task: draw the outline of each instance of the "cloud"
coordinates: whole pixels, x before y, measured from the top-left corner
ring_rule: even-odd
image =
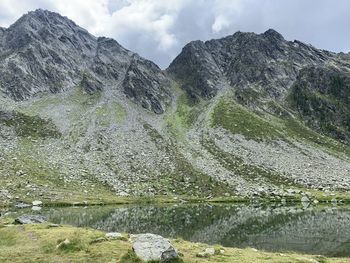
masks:
[[[37,8],[42,8],[57,12],[68,17],[95,35],[112,37],[129,49],[136,52],[145,57],[154,61],[162,67],[166,67],[175,56],[180,52],[182,47],[190,41],[199,39],[204,40],[221,37],[239,31],[262,32],[269,28],[274,28],[290,40],[298,39],[324,49],[336,51],[350,51],[350,17],[347,12],[350,8],[350,1],[346,0],[333,1],[329,0],[222,0],[66,0],[0,0],[0,26],[8,26],[24,13]]]

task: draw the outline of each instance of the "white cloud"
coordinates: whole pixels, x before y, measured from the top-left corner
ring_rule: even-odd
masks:
[[[225,16],[221,15],[220,15],[216,17],[214,22],[212,26],[212,29],[214,33],[218,33],[223,29],[228,27],[229,25],[230,27],[230,22]]]

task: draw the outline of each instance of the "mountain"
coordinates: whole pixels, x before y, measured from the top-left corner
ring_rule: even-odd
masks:
[[[24,100],[37,94],[47,92],[54,93],[69,90],[78,85],[90,94],[107,86],[116,86],[120,82],[124,82],[121,86],[125,94],[147,109],[151,109],[157,113],[162,113],[166,104],[169,100],[169,82],[161,71],[155,64],[140,57],[136,54],[127,50],[114,40],[102,37],[96,38],[70,20],[55,13],[39,9],[25,15],[3,32],[1,58],[4,63],[0,69],[0,81],[3,92],[15,100]]]
[[[48,198],[52,200],[77,200],[117,195],[124,196],[184,195],[189,196],[285,196],[291,194],[290,188],[327,190],[346,190],[350,189],[349,126],[350,58],[347,54],[324,51],[298,41],[290,42],[277,32],[271,29],[262,34],[238,32],[225,38],[207,41],[195,41],[188,44],[164,72],[153,63],[126,49],[112,39],[102,37],[96,38],[67,18],[55,13],[40,9],[24,15],[10,27],[0,30],[0,178],[0,193],[10,201],[16,198]]]

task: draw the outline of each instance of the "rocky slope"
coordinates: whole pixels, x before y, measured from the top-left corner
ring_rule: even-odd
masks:
[[[89,195],[106,192],[121,195],[199,195],[203,196],[226,195],[288,195],[288,187],[313,188],[326,190],[350,188],[349,131],[349,56],[320,50],[297,41],[288,42],[277,32],[270,30],[260,35],[240,32],[222,39],[190,42],[165,71],[160,70],[155,64],[122,47],[113,39],[95,37],[66,18],[48,11],[36,10],[25,15],[8,28],[0,30],[0,179],[9,201],[17,196],[37,197],[44,195],[58,201],[63,195],[79,192]]]

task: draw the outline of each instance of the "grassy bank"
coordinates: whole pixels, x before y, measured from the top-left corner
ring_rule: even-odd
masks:
[[[50,227],[50,224],[34,225],[25,225],[5,226],[9,221],[0,220],[0,262],[110,262],[133,263],[140,262],[131,251],[132,246],[128,239],[126,234],[124,240],[109,240],[105,239],[105,233],[100,231],[83,228],[77,228],[70,226]],[[204,244],[188,242],[180,239],[170,240],[180,254],[183,262],[196,262],[200,263],[211,262],[265,262],[350,262],[350,259],[344,258],[327,258],[322,256],[306,255],[294,253],[274,253],[262,251],[251,248],[240,249],[215,246],[216,251],[223,250],[223,252],[218,254],[203,258],[196,256],[210,246]],[[62,241],[67,240],[71,241],[66,245],[62,245]]]

